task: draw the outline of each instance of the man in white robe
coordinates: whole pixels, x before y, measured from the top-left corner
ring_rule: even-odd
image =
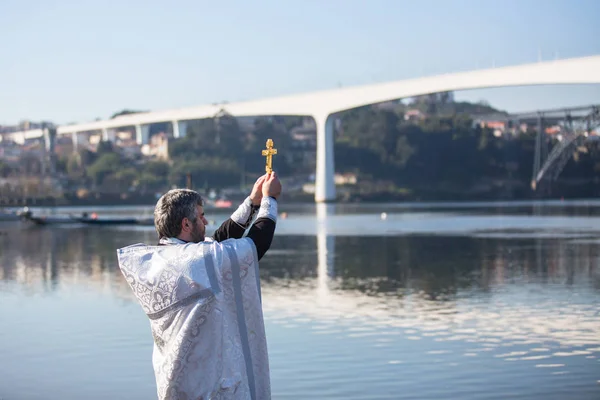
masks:
[[[270,383],[267,346],[261,305],[258,261],[269,248],[274,234],[277,216],[277,199],[282,187],[274,172],[258,179],[250,196],[214,234],[213,238],[205,239],[205,220],[202,197],[194,191],[183,189],[171,190],[158,200],[155,210],[155,224],[159,237],[159,245],[136,244],[117,250],[120,269],[149,319],[154,340],[153,362],[159,399],[246,399],[270,399]],[[256,213],[256,219],[247,236],[242,237]]]

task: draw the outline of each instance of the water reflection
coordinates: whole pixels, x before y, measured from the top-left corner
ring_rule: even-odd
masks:
[[[129,291],[116,266],[115,249],[124,243],[131,242],[132,236],[126,233],[107,229],[92,230],[88,228],[63,229],[59,228],[25,228],[0,236],[0,281],[11,284],[29,293],[50,292],[68,286],[92,287],[100,291],[109,291],[117,295],[129,298]],[[149,234],[137,233],[134,241],[154,240]]]
[[[331,221],[327,217],[328,213],[335,212],[335,206],[323,204],[317,210],[317,238],[309,236],[280,236],[275,238],[272,255],[262,261],[265,285],[280,289],[277,280],[303,282],[315,275],[317,291],[326,297],[333,287],[338,291],[356,291],[369,295],[386,294],[402,298],[408,293],[419,293],[433,301],[476,293],[486,299],[485,293],[498,293],[512,286],[519,287],[526,285],[558,285],[557,291],[570,287],[590,296],[598,295],[599,279],[600,247],[596,241],[524,239],[518,240],[497,240],[493,238],[397,236],[368,237],[336,236],[330,234]],[[115,256],[115,248],[135,242],[153,243],[156,239],[153,231],[130,231],[99,228],[57,229],[20,229],[0,236],[0,280],[33,289],[56,290],[58,285],[81,284],[113,289],[118,292],[127,288],[118,272]]]
[[[449,336],[457,340],[485,341],[490,338],[518,342],[526,340],[541,343],[549,341],[562,346],[600,345],[600,329],[598,301],[598,250],[596,246],[549,243],[544,247],[522,243],[510,245],[489,241],[480,242],[458,238],[438,239],[435,245],[419,238],[402,238],[337,238],[337,247],[345,250],[337,254],[336,264],[344,267],[337,269],[329,262],[326,251],[319,253],[318,274],[315,284],[309,279],[275,282],[265,288],[266,307],[269,311],[291,317],[301,315],[319,319],[347,320],[355,318],[373,325],[416,329],[437,336]],[[319,239],[318,248],[326,248],[325,236]],[[321,301],[314,302],[315,291]]]
[[[328,216],[335,212],[335,205],[318,204],[316,223],[317,236],[279,236],[275,238],[272,254],[262,262],[265,286],[279,287],[277,280],[303,282],[315,275],[317,291],[326,297],[333,287],[338,291],[358,291],[367,295],[386,294],[401,298],[408,293],[419,293],[431,300],[441,300],[475,292],[484,299],[486,293],[499,292],[511,286],[535,284],[542,285],[560,285],[557,290],[571,287],[586,293],[593,288],[596,296],[599,288],[600,242],[593,240],[534,239],[498,240],[494,238],[405,236],[336,236],[330,233],[332,221]],[[137,242],[153,243],[156,239],[153,231],[133,231],[98,228],[92,229],[83,227],[74,229],[41,228],[17,230],[0,236],[0,280],[33,289],[56,290],[58,285],[82,284],[128,292],[116,266],[115,248]]]
[[[335,236],[331,235],[329,227],[331,219],[327,218],[335,213],[335,205],[331,204],[319,203],[316,209],[317,219],[317,252],[318,256],[317,275],[317,297],[319,305],[326,305],[330,303],[330,290],[329,285],[330,279],[335,277]]]

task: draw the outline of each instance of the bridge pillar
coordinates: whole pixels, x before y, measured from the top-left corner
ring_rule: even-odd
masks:
[[[48,152],[53,152],[54,148],[55,140],[56,135],[51,132],[49,128],[43,128],[42,131],[44,140],[45,150]]]
[[[334,179],[334,119],[332,115],[327,116],[315,116],[316,128],[316,171],[315,194],[315,202],[319,203],[324,202],[333,202],[336,198],[336,193]]]
[[[72,139],[73,149],[75,151],[77,151],[79,143],[78,136],[78,132],[74,132],[70,135],[72,135]]]
[[[140,145],[148,144],[149,140],[149,125],[137,125],[135,126],[136,136],[136,143]]]
[[[173,129],[173,137],[176,138],[185,137],[187,132],[187,122],[183,121],[172,121]]]
[[[19,132],[14,137],[14,141],[19,144],[22,145],[24,145],[26,140],[26,137],[25,132]]]
[[[117,138],[117,134],[119,130],[119,128],[110,128],[107,130],[108,134],[108,139],[109,141],[116,142]]]
[[[542,142],[544,138],[543,125],[543,117],[541,113],[538,113],[537,126],[537,132],[535,146],[534,160],[532,182],[531,186],[533,190],[535,190],[541,166],[542,160],[541,161]]]

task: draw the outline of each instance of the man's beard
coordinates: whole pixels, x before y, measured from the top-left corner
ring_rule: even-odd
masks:
[[[190,234],[191,234],[191,242],[197,243],[201,242],[205,240],[205,229],[201,228],[197,225],[196,225]]]

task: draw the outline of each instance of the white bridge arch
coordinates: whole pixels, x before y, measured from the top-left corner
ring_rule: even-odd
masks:
[[[234,116],[287,115],[313,116],[317,126],[317,148],[315,202],[335,201],[333,138],[333,117],[336,113],[353,108],[397,99],[438,92],[498,87],[567,84],[600,84],[600,56],[586,57],[450,74],[414,79],[321,91],[253,101],[226,104],[227,112]],[[57,131],[59,135],[71,134],[76,141],[78,132],[101,131],[109,139],[109,130],[120,127],[135,126],[138,142],[148,141],[148,124],[162,122],[173,122],[174,137],[178,137],[185,127],[185,121],[214,117],[225,106],[217,104],[171,110],[157,111],[122,116],[112,119],[58,127]]]

